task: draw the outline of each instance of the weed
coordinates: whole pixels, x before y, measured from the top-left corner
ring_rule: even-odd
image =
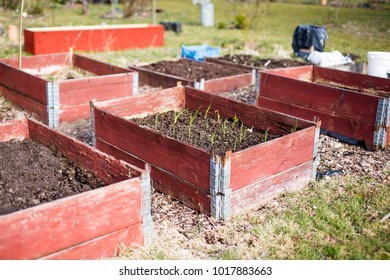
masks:
[[[214,132],[211,137],[211,146],[213,146],[214,145],[216,132]]]
[[[156,128],[158,124],[159,115],[157,112],[155,116],[155,120],[154,124],[155,128]]]
[[[268,136],[269,127],[268,127],[264,134],[264,142],[267,142]]]
[[[174,122],[173,133],[175,133],[175,130],[177,122],[179,118],[187,109],[186,108],[178,112],[175,111],[174,114]]]
[[[220,115],[219,110],[215,110],[215,112],[217,115],[217,122],[220,123],[221,116]]]
[[[298,121],[296,118],[295,124],[291,129],[291,133],[293,133],[297,131]]]
[[[236,151],[237,145],[237,138],[236,136],[233,148],[233,151]]]
[[[210,104],[205,112],[205,114],[204,118],[207,119],[208,113],[210,109],[212,104]]]
[[[241,143],[244,137],[244,130],[243,132],[244,128],[243,122],[241,122],[240,132],[240,136],[239,141]]]
[[[200,106],[194,113],[190,115],[189,128],[188,126],[189,137],[191,137],[191,127],[194,121],[197,116],[199,111],[202,106]]]
[[[227,124],[227,120],[226,118],[222,125],[222,134],[224,139],[225,137],[227,131],[227,127],[226,122]]]
[[[233,130],[236,124],[237,124],[239,120],[236,115],[236,113],[233,118],[232,128]]]

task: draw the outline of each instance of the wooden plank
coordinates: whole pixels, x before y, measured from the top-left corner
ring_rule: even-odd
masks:
[[[179,81],[180,82],[181,82],[183,86],[184,86],[188,85],[193,86],[193,81],[183,78],[154,71],[140,67],[130,66],[128,68],[139,73],[139,84],[142,85],[149,85],[155,87],[168,88],[175,87]]]
[[[34,48],[25,50],[30,52],[34,51],[34,55],[41,54],[55,53],[62,52],[68,52],[71,47],[75,50],[82,51],[110,51],[126,49],[152,47],[164,46],[164,27],[160,25],[138,25],[90,26],[66,27],[58,28],[33,28],[25,29],[25,33],[30,32],[34,33],[33,40]],[[26,40],[31,38],[31,36],[26,36]],[[25,45],[30,47],[30,42]]]
[[[231,91],[241,87],[248,86],[252,84],[252,73],[246,73],[248,74],[243,74],[222,78],[209,80],[205,81],[204,86],[204,91],[206,91],[210,93],[221,93]]]
[[[59,112],[59,123],[70,122],[74,122],[81,119],[88,119],[90,116],[90,107],[89,103],[85,103],[83,104],[72,106],[61,106]]]
[[[336,116],[331,115],[288,103],[284,103],[279,101],[262,97],[258,97],[258,106],[266,108],[308,120],[317,117],[321,122],[321,128],[322,128],[330,132],[335,132],[345,136],[350,137],[357,140],[365,140],[366,144],[369,144],[373,142],[373,133],[374,129],[373,124],[369,124],[357,121],[353,119],[344,118]]]
[[[233,191],[251,184],[257,181],[274,175],[309,161],[313,161],[313,153],[316,128],[313,126],[258,145],[246,149],[232,154],[231,159],[231,173],[230,184]]]
[[[281,101],[285,103],[290,103],[324,113],[335,116],[354,119],[358,121],[369,123],[375,123],[377,105],[380,97],[327,86],[285,77],[273,75],[266,73],[261,73],[260,96]]]
[[[0,94],[17,106],[26,111],[30,113],[33,117],[38,119],[45,123],[49,122],[48,121],[48,114],[46,106],[34,100],[29,97],[22,94],[6,87],[0,85]]]
[[[133,94],[134,73],[124,73],[122,74],[118,74],[106,76],[101,76],[70,80],[63,80],[59,82],[60,100],[60,104],[68,106],[81,104],[84,103],[88,103],[94,99],[97,101],[112,99],[129,96]]]
[[[32,99],[44,105],[48,104],[47,103],[46,96],[46,81],[33,75],[12,67],[4,63],[0,62],[0,82],[2,86],[12,89],[26,96],[28,96]]]
[[[56,54],[52,54],[33,56],[23,56],[22,59],[22,68],[35,69],[43,68],[46,67],[54,65],[70,65],[70,58],[69,53],[54,53]],[[4,58],[6,59],[1,59],[0,61],[9,65],[17,69],[19,68],[19,62],[17,58],[8,58],[10,59]]]
[[[283,192],[295,191],[304,187],[309,183],[312,177],[312,162],[310,161],[284,171],[275,175],[256,182],[250,185],[233,192],[231,196],[231,210],[232,216],[235,216],[252,208],[257,208],[266,202]]]
[[[120,251],[120,245],[128,247],[133,247],[136,245],[141,245],[143,242],[143,233],[142,224],[137,224],[106,235],[71,247],[47,256],[40,259],[59,260],[70,260],[111,258],[117,256]]]
[[[69,197],[50,202],[6,215],[0,216],[0,229],[2,233],[0,237],[0,259],[36,259],[69,247],[130,226],[141,223],[140,208],[140,178],[135,178],[122,182]]]
[[[29,138],[29,132],[27,120],[25,117],[21,119],[4,122],[0,122],[0,142],[3,142],[8,141],[12,139],[17,139],[22,140],[26,138]]]
[[[82,142],[67,136],[66,135],[42,125],[39,123],[29,119],[29,133],[31,138],[49,147],[54,146],[56,150],[63,154],[68,158],[78,163],[99,178],[109,184],[124,180],[138,176],[142,173],[142,169],[137,169],[115,159],[94,148],[87,145]]]
[[[143,127],[133,122],[113,115],[96,107],[94,109],[95,136],[105,141],[150,163],[205,189],[209,189],[209,182],[210,172],[209,167],[210,157],[208,152],[173,139],[157,132],[149,128]]]
[[[119,74],[133,72],[128,69],[120,67],[106,63],[80,55],[75,55],[74,54],[73,59],[74,66],[78,67],[82,69],[90,72],[100,76],[102,75],[106,75]]]
[[[267,73],[280,76],[296,79],[308,81],[312,81],[313,79],[313,68],[312,64],[307,66],[302,66],[286,68],[282,68],[269,70],[261,70],[258,72],[263,73]]]
[[[357,73],[349,72],[315,66],[313,69],[313,81],[326,81],[335,83],[362,90],[370,90],[374,92],[377,91],[386,92],[388,93],[387,97],[390,98],[390,83],[389,79],[386,79],[368,75]]]
[[[182,202],[191,208],[207,215],[210,215],[210,206],[211,206],[209,190],[202,189],[178,177],[163,171],[155,166],[152,166],[151,171],[152,184],[155,190],[165,193]],[[114,156],[116,158],[124,160],[129,163],[136,166],[143,166],[145,163],[138,158],[98,138],[96,140],[96,147],[104,152]]]
[[[96,103],[96,107],[101,108],[117,116],[126,117],[126,116],[143,115],[154,114],[154,113],[172,110],[181,110],[184,105],[184,87],[174,87],[150,93],[146,95],[141,95],[124,98]]]
[[[215,115],[215,110],[219,111],[220,115],[226,118],[233,118],[235,114],[238,119],[248,126],[252,126],[257,129],[267,130],[269,127],[269,133],[276,134],[285,134],[290,132],[291,128],[295,126],[300,129],[312,126],[314,123],[299,118],[295,118],[281,113],[250,105],[237,101],[214,95],[188,87],[185,87],[185,106],[193,110],[197,110],[201,106],[200,111],[204,112],[211,103],[211,106],[209,112],[210,115]]]
[[[223,60],[223,59],[208,57],[207,57],[203,59],[205,60],[203,61],[208,62],[223,65],[229,66],[230,67],[234,67],[240,69],[251,71],[253,69],[260,69],[262,68],[250,66],[242,64],[235,63],[230,61]]]

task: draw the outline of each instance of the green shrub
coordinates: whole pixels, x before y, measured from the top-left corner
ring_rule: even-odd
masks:
[[[236,28],[241,30],[248,29],[249,27],[249,20],[246,16],[242,14],[238,14],[235,18],[234,25]]]

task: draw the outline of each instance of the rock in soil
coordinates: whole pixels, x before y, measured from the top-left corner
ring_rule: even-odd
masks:
[[[36,205],[98,188],[104,186],[104,182],[98,179],[91,173],[87,171],[82,167],[57,153],[51,150],[45,146],[28,139],[23,141],[13,140],[6,142],[0,142],[0,215],[11,213],[19,210],[28,208]]]
[[[175,61],[161,61],[147,65],[141,67],[143,68],[151,70],[158,72],[180,77],[191,80],[195,80],[199,81],[202,79],[208,80],[213,79],[220,78],[237,75],[245,73],[248,73],[248,70],[244,70],[236,68],[223,66],[224,65],[213,64],[195,61],[190,60],[186,59],[182,59]]]

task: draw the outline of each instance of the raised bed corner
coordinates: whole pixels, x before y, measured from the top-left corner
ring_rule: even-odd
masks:
[[[141,245],[150,241],[151,235],[151,223],[150,178],[149,167],[142,169],[130,165],[51,129],[31,119],[21,119],[0,124],[0,141],[7,141],[13,139],[31,139],[45,146],[54,148],[69,159],[81,165],[107,184],[106,186],[78,194],[0,216],[0,259],[97,259],[117,256],[118,251],[118,245],[132,246]]]
[[[92,52],[121,50],[139,48],[160,47],[164,46],[164,28],[162,25],[142,24],[125,24],[123,25],[107,25],[85,26],[49,27],[37,28],[28,28],[24,29],[24,45],[25,51],[35,55],[48,54],[66,52],[71,48],[76,51],[87,51]]]
[[[294,68],[263,71],[259,71],[257,81],[258,106],[309,120],[318,117],[321,121],[323,131],[344,141],[355,143],[363,141],[368,149],[374,150],[384,148],[390,145],[390,80],[356,73],[315,66],[307,66]]]
[[[18,59],[4,59],[0,60],[0,93],[12,102],[33,115],[36,118],[47,124],[51,127],[56,127],[63,122],[70,122],[89,117],[89,101],[94,100],[99,101],[113,99],[138,94],[138,73],[126,69],[111,65],[79,55],[66,53],[59,54],[41,55],[22,58],[22,66],[23,70],[18,69]],[[71,79],[52,80],[27,72],[27,69],[37,70],[54,66],[63,67],[74,67],[93,74],[93,76]]]
[[[151,93],[146,96],[136,96],[125,98],[120,101],[110,101],[91,104],[92,120],[94,127],[95,144],[97,148],[140,167],[146,162],[152,164],[151,173],[154,188],[169,194],[192,208],[220,219],[227,220],[245,210],[257,206],[284,191],[289,191],[304,187],[315,175],[316,171],[318,136],[319,138],[319,123],[310,122],[221,97],[188,87],[176,87]],[[130,118],[173,110],[177,111],[186,108],[194,111],[200,108],[200,112],[204,113],[209,106],[209,115],[215,115],[217,109],[223,118],[230,118],[236,115],[244,123],[257,129],[269,129],[269,133],[280,134],[285,136],[235,152],[228,152],[223,156],[215,155],[208,151],[166,136],[156,131],[133,122]],[[298,131],[291,133],[290,129],[294,126],[298,127]]]

